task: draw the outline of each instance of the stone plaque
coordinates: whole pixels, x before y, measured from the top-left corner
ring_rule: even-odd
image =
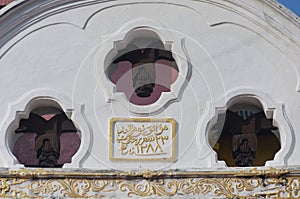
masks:
[[[110,160],[121,160],[144,161],[173,161],[175,157],[175,120],[170,118],[165,119],[149,118],[112,118],[110,122]]]

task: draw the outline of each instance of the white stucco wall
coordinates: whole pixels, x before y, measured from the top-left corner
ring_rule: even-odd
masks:
[[[170,0],[164,1],[96,1],[84,0],[75,2],[67,1],[60,3],[50,1],[46,4],[28,0],[24,5],[21,1],[17,1],[0,11],[1,16],[0,23],[0,42],[1,90],[0,107],[2,113],[0,128],[1,167],[20,167],[10,151],[15,141],[13,129],[20,118],[26,118],[32,101],[37,98],[54,98],[65,111],[69,111],[72,119],[81,131],[82,143],[80,150],[73,158],[73,162],[65,167],[77,167],[103,169],[193,169],[212,167],[224,167],[223,163],[218,161],[208,143],[209,124],[216,118],[216,113],[226,109],[230,100],[240,96],[248,96],[256,98],[261,102],[267,115],[273,115],[274,123],[280,130],[281,148],[269,166],[300,165],[300,159],[296,152],[299,151],[300,127],[299,119],[300,99],[299,93],[300,47],[300,24],[296,17],[279,7],[277,3],[268,0],[244,1],[233,0],[191,1]],[[173,52],[179,67],[179,78],[171,88],[172,93],[166,93],[154,104],[143,107],[130,104],[122,94],[114,92],[114,87],[104,73],[106,55],[114,48],[114,42],[122,40],[133,28],[150,28],[160,36],[164,42],[171,42]],[[109,126],[110,118],[134,118],[174,118],[177,124],[176,137],[176,162],[118,162],[109,160]]]

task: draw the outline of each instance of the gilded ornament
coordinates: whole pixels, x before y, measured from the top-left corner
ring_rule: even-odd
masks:
[[[252,169],[241,172],[181,172],[174,171],[170,172],[164,171],[159,171],[115,172],[70,172],[36,169],[23,169],[12,171],[5,171],[1,173],[0,184],[0,198],[35,198],[54,197],[77,198],[100,198],[105,196],[110,197],[120,196],[121,197],[145,197],[143,196],[155,197],[162,196],[167,197],[183,195],[187,196],[191,195],[213,197],[236,198],[262,197],[267,198],[300,198],[300,180],[299,171],[291,171],[271,168],[267,170]]]
[[[289,173],[289,171],[287,170],[279,169],[272,167],[270,167],[270,168],[266,170],[262,169],[253,168],[248,170],[244,170],[239,173],[236,174],[236,176],[270,176],[274,177]]]

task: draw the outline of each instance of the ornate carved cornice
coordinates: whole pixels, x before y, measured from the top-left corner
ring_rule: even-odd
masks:
[[[244,198],[262,196],[268,198],[272,197],[281,198],[295,198],[300,197],[300,170],[292,170],[271,168],[267,169],[260,169],[254,168],[252,169],[229,171],[140,171],[134,172],[108,171],[110,172],[76,171],[51,170],[37,169],[3,170],[0,174],[0,198],[42,198],[51,196],[56,197],[79,198],[100,198],[104,196],[118,196],[122,197],[141,196],[185,196],[200,195],[209,197]]]

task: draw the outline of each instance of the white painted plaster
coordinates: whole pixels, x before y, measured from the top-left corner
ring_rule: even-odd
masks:
[[[273,160],[266,163],[273,166],[300,165],[300,159],[296,152],[300,150],[299,140],[300,118],[299,74],[300,66],[300,22],[294,16],[282,9],[273,1],[206,0],[190,1],[174,0],[158,1],[154,0],[98,1],[85,0],[77,1],[49,1],[43,4],[33,0],[29,0],[22,5],[20,0],[0,11],[0,26],[0,45],[1,89],[0,108],[2,114],[0,126],[0,144],[1,156],[0,167],[21,167],[11,153],[11,146],[14,141],[11,123],[17,125],[17,121],[29,114],[27,108],[36,98],[45,98],[54,99],[63,110],[70,111],[70,117],[81,131],[82,144],[71,164],[67,164],[63,167],[103,169],[133,170],[140,169],[194,169],[227,167],[223,162],[218,162],[215,154],[208,142],[209,124],[216,120],[218,113],[224,112],[233,98],[246,95],[257,98],[262,104],[266,114],[273,114],[274,124],[279,128],[282,147]],[[126,39],[126,35],[135,28],[150,29],[157,33],[165,44],[170,42],[179,70],[179,77],[171,87],[171,93],[164,93],[158,101],[153,104],[142,107],[129,103],[122,93],[116,92],[114,86],[106,77],[104,71],[106,55],[114,48],[114,43]],[[115,117],[135,117],[174,118],[177,123],[177,135],[176,161],[170,163],[160,162],[119,162],[109,160],[108,152],[109,146],[109,120]],[[9,10],[16,10],[13,16]]]

